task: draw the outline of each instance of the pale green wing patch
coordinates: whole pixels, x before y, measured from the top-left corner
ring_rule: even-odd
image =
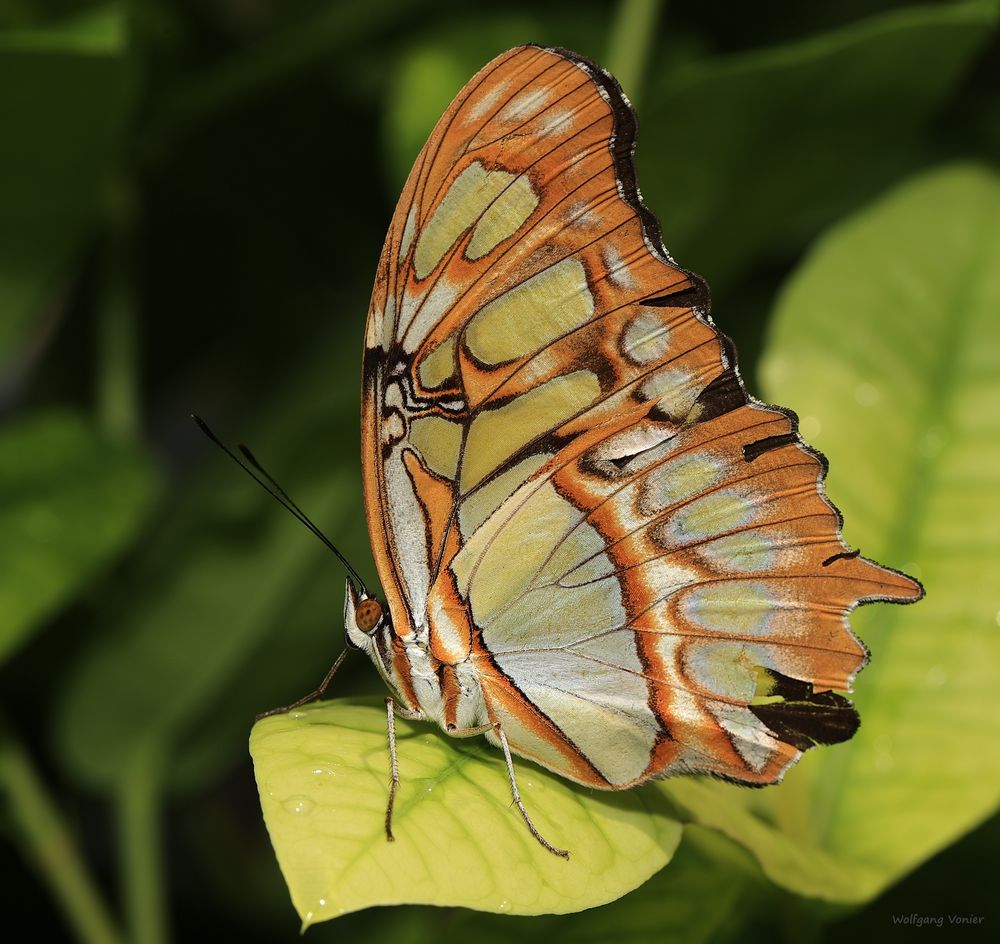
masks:
[[[528,762],[515,759],[522,799],[543,835],[572,853],[568,862],[544,850],[529,833],[513,804],[503,756],[480,739],[454,740],[425,723],[396,722],[401,782],[393,822],[396,842],[387,842],[383,826],[390,774],[385,713],[380,700],[320,702],[289,714],[265,718],[253,728],[250,743],[265,821],[294,904],[305,926],[369,906],[408,903],[461,906],[487,911],[525,915],[574,912],[609,902],[639,886],[669,861],[679,841],[682,827],[655,786],[614,794],[586,792]]]

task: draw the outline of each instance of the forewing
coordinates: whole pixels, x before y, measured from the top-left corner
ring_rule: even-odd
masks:
[[[772,782],[805,747],[851,736],[857,717],[842,696],[866,656],[845,622],[849,609],[865,599],[914,599],[920,587],[908,579],[850,554],[839,537],[839,518],[822,493],[823,462],[798,439],[792,415],[749,399],[738,376],[731,346],[711,326],[703,283],[674,264],[661,246],[658,225],[638,197],[631,157],[636,126],[630,107],[611,76],[565,51],[522,47],[491,62],[460,93],[425,145],[404,190],[382,255],[366,336],[363,432],[367,512],[378,565],[400,636],[426,626],[435,655],[444,662],[475,658],[491,716],[503,722],[514,749],[572,778],[601,786],[622,786],[664,773],[704,771],[753,782]]]
[[[419,155],[399,201],[380,260],[366,332],[362,425],[367,517],[379,569],[400,634],[424,617],[432,576],[457,545],[445,546],[463,498],[514,461],[529,440],[545,436],[587,406],[616,406],[603,392],[620,386],[617,349],[602,352],[602,375],[598,381],[593,346],[614,334],[601,325],[638,300],[693,289],[696,284],[661,253],[653,219],[621,196],[634,194],[634,178],[623,179],[634,130],[633,118],[610,78],[564,53],[522,46],[489,63],[456,97]],[[719,355],[716,334],[689,313],[686,330],[706,372]],[[415,522],[427,521],[427,534],[418,534]],[[654,353],[659,343],[651,338],[644,349]]]

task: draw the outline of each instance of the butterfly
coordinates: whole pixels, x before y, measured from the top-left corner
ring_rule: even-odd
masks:
[[[847,616],[856,605],[875,600],[912,603],[924,592],[917,581],[848,550],[840,535],[841,517],[824,493],[825,459],[799,438],[794,413],[753,399],[742,384],[732,343],[712,325],[706,283],[674,262],[662,245],[659,223],[640,198],[633,164],[637,118],[616,79],[593,63],[565,49],[522,46],[496,57],[467,83],[438,122],[405,183],[381,253],[365,332],[361,421],[365,507],[385,606],[356,577],[347,581],[345,621],[348,646],[365,652],[386,683],[391,773],[386,821],[388,838],[398,777],[394,717],[432,720],[453,736],[483,735],[504,754],[516,805],[532,834],[552,853],[568,855],[539,834],[519,797],[512,754],[586,787],[616,790],[679,774],[706,774],[756,786],[777,782],[809,747],[850,739],[859,717],[845,696],[868,653],[848,627]]]

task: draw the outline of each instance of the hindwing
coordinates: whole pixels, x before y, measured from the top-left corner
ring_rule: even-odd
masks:
[[[426,634],[432,654],[444,666],[475,665],[490,720],[502,722],[513,750],[582,783],[616,788],[670,773],[707,772],[749,782],[773,782],[807,746],[849,738],[858,720],[844,697],[867,654],[846,623],[849,610],[868,599],[911,601],[922,593],[915,581],[851,553],[841,540],[839,515],[823,494],[824,461],[800,441],[793,414],[750,399],[739,377],[731,344],[712,327],[705,283],[673,262],[662,246],[658,224],[639,198],[632,161],[636,126],[633,112],[613,77],[567,51],[520,46],[486,65],[458,95],[421,151],[398,204],[381,258],[366,331],[362,428],[366,507],[374,552],[398,638]]]

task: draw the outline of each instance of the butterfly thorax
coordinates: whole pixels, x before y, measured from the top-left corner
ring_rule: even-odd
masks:
[[[482,694],[478,671],[469,652],[462,660],[443,661],[435,655],[431,632],[427,626],[422,626],[404,638],[393,634],[383,647],[389,651],[389,659],[380,653],[377,646],[367,652],[381,672],[407,709],[437,723],[446,730],[476,727],[489,721]]]

